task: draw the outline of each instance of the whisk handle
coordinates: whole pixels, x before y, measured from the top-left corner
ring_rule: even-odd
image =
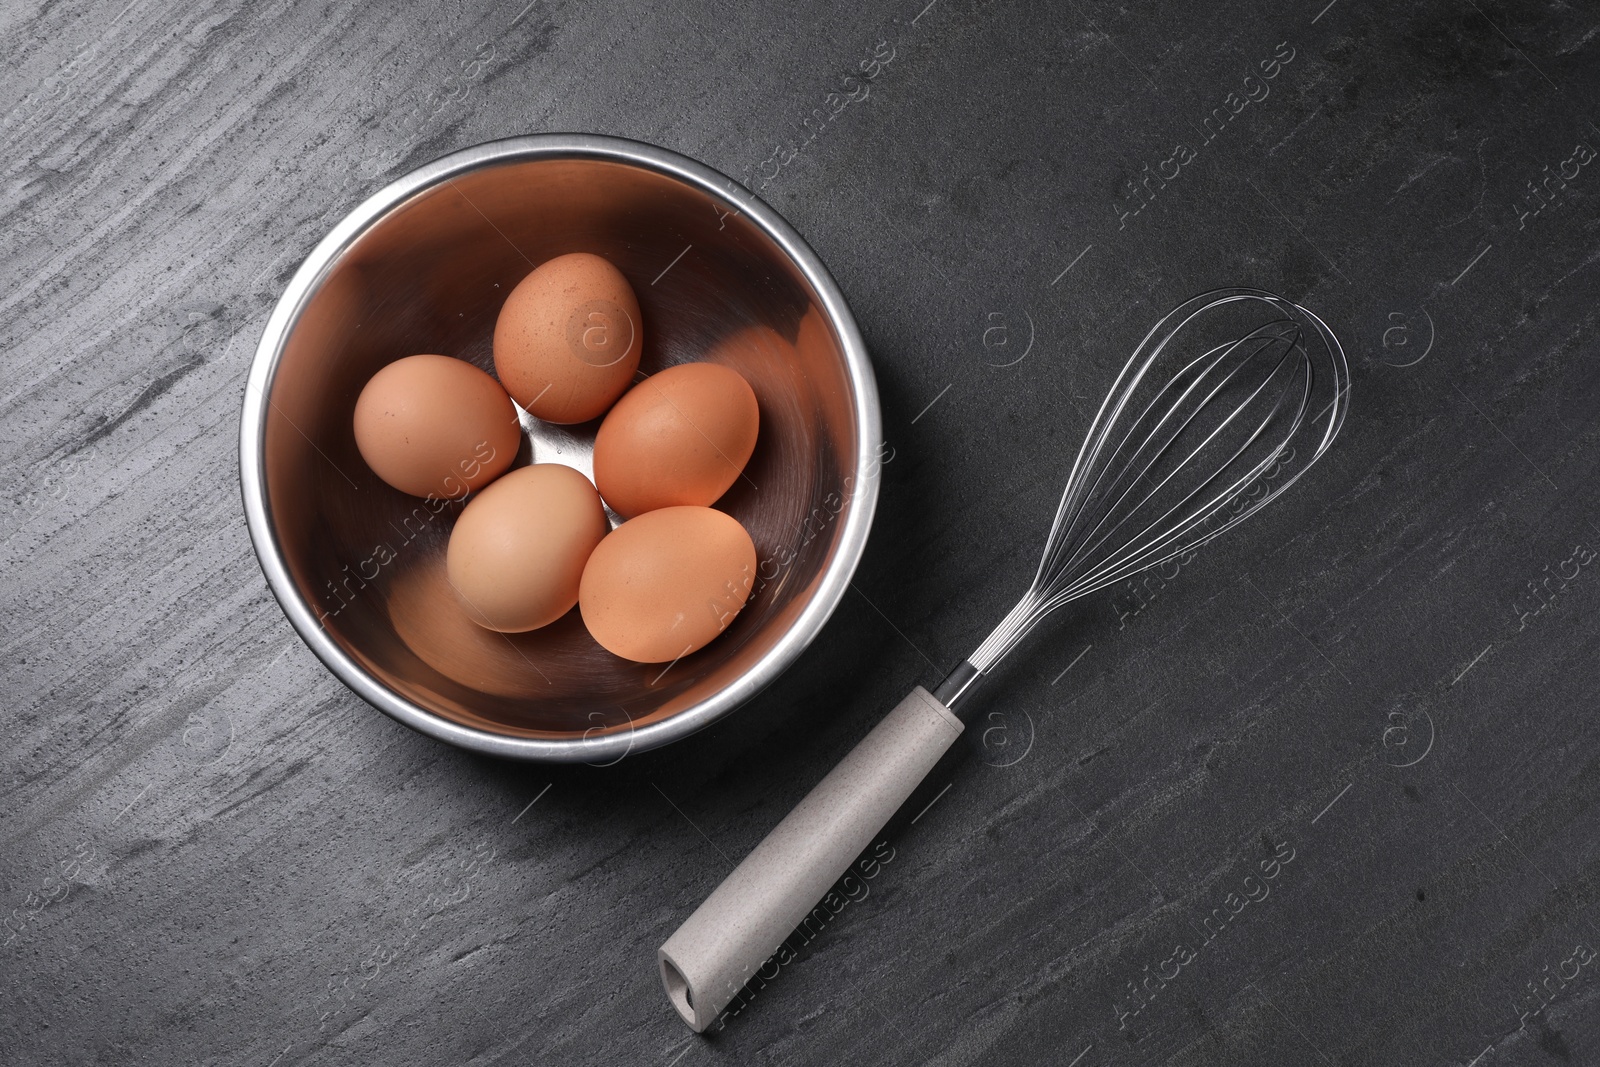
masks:
[[[670,1002],[694,1031],[704,1031],[869,845],[961,733],[964,724],[920,686],[904,699],[778,824],[658,950],[658,966]]]

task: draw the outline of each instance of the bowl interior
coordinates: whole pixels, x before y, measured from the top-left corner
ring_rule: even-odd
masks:
[[[639,164],[578,156],[511,159],[456,174],[416,193],[379,216],[328,265],[291,324],[269,382],[262,442],[268,518],[295,590],[335,643],[400,697],[462,725],[511,737],[589,738],[656,722],[697,704],[733,683],[772,650],[817,593],[855,499],[852,476],[864,447],[855,427],[857,402],[839,337],[809,282],[774,238],[731,203],[679,176]],[[751,599],[725,632],[705,648],[670,664],[638,665],[609,654],[588,637],[576,610],[548,628],[515,636],[478,629],[459,609],[444,577],[444,552],[461,504],[412,498],[382,483],[361,460],[352,432],[353,408],[362,386],[382,365],[418,352],[457,356],[493,373],[491,337],[503,298],[536,264],[575,250],[601,254],[625,274],[639,297],[645,338],[640,376],[680,362],[717,358],[744,374],[759,399],[759,443],[743,477],[718,504],[751,532],[760,562]],[[524,443],[516,464],[559,461],[589,473],[594,424],[561,428],[524,417]]]

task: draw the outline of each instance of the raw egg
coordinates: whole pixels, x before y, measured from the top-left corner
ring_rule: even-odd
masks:
[[[558,464],[537,464],[511,472],[487,487],[464,508],[453,529],[447,551],[447,575],[464,610],[478,625],[504,632],[523,632],[550,624],[570,610],[578,601],[580,581],[587,559],[609,530],[598,493],[588,479],[574,469]]]
[[[458,498],[493,481],[513,463],[522,438],[516,411],[505,391],[490,375],[465,361],[440,355],[424,354],[403,358],[383,368],[364,386],[355,406],[353,425],[357,446],[364,460],[383,481],[402,492],[421,497]]]
[[[609,412],[598,430],[593,455],[595,482],[606,502],[622,516],[631,517],[663,507],[712,504],[737,481],[756,444],[759,421],[758,405],[752,389],[738,372],[717,363],[688,363],[658,371],[624,395]]]
[[[584,569],[579,592],[580,611],[585,625],[598,643],[621,658],[648,663],[671,661],[700,649],[722,632],[744,606],[754,580],[757,562],[752,539],[739,522],[726,514],[706,507],[676,506],[647,512],[622,524],[597,545]]]
[[[599,255],[574,252],[551,259],[523,278],[507,297],[496,323],[492,347],[496,370],[510,395],[537,418],[562,425],[598,419],[627,388],[638,367],[642,344],[641,321],[637,299],[623,274]]]

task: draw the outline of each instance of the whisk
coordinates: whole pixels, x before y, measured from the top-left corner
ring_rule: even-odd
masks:
[[[1075,600],[1198,548],[1260,509],[1292,485],[1330,446],[1343,424],[1349,397],[1349,367],[1336,337],[1315,313],[1260,289],[1229,288],[1199,295],[1166,314],[1142,340],[1103,401],[1070,473],[1032,585],[990,635],[931,694],[919,686],[867,735],[748,856],[660,948],[657,961],[669,1000],[695,1032],[708,1027],[868,846],[963,731],[961,717],[985,678],[1046,615]]]

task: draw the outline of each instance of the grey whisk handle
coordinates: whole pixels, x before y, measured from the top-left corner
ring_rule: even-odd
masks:
[[[900,703],[784,818],[658,950],[659,969],[669,1000],[694,1031],[703,1032],[877,835],[961,733],[964,724],[920,686]]]

